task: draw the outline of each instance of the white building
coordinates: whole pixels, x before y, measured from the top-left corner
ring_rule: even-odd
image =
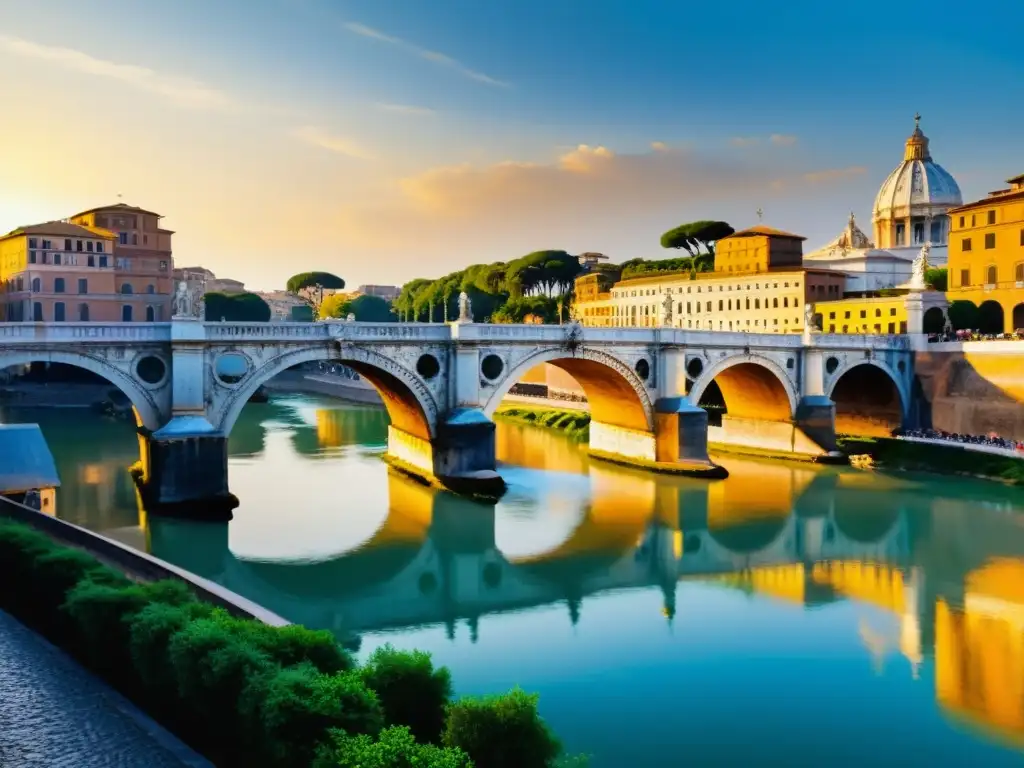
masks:
[[[961,192],[954,178],[931,158],[928,139],[919,128],[920,115],[915,115],[915,129],[905,144],[904,160],[885,179],[876,197],[872,213],[873,241],[858,227],[852,213],[845,229],[831,242],[804,257],[805,266],[843,271],[848,276],[846,290],[849,294],[902,286],[910,279],[913,260],[926,242],[931,244],[929,261],[932,266],[941,267],[947,264],[949,226],[946,211],[963,204]]]

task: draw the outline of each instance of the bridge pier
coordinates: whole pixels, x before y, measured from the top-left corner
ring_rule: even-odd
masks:
[[[433,440],[426,440],[399,429],[393,425],[389,426],[387,459],[397,468],[407,473],[438,484],[459,493],[495,499],[501,496],[507,486],[496,470],[495,425],[479,408],[456,408],[437,427],[437,434]]]

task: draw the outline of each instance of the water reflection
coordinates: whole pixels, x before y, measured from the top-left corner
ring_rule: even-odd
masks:
[[[788,718],[803,718],[799,738],[807,760],[782,758],[781,764],[837,764],[834,753],[815,752],[849,720],[882,737],[902,717],[928,738],[892,763],[989,764],[1019,756],[955,738],[965,727],[992,740],[1024,746],[1024,495],[998,486],[723,457],[731,478],[713,483],[660,476],[588,460],[580,447],[547,431],[501,425],[497,450],[510,491],[498,505],[483,505],[434,491],[386,469],[379,459],[386,436],[386,419],[379,409],[328,407],[307,398],[287,397],[245,409],[230,439],[232,488],[243,502],[233,523],[210,525],[145,518],[130,485],[116,479],[135,458],[133,443],[112,429],[98,444],[67,425],[43,423],[65,481],[57,511],[229,587],[292,620],[331,630],[352,649],[388,641],[431,650],[469,693],[516,685],[541,691],[546,716],[574,748],[595,750],[598,765],[620,765],[630,754],[612,737],[620,726],[645,730],[649,747],[635,764],[656,765],[662,746],[678,746],[680,717],[693,724],[686,736],[701,765],[758,763],[760,752],[717,751],[736,717],[773,744]],[[603,705],[595,675],[611,675],[621,705]],[[889,764],[863,744],[850,737],[847,758]],[[770,704],[782,686],[796,697],[785,708]],[[940,712],[956,727],[942,731]],[[724,691],[743,686],[739,700]]]

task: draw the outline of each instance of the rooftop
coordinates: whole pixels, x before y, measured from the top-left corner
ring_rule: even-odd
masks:
[[[113,239],[114,235],[102,231],[98,232],[91,229],[64,221],[52,221],[43,223],[20,227],[8,233],[4,237],[27,235],[51,235],[58,236]]]
[[[1011,200],[1015,201],[1024,199],[1024,188],[1018,187],[1014,187],[1010,189],[1001,190],[989,193],[989,196],[948,210],[947,213],[951,214],[976,208],[989,206]]]
[[[704,272],[696,274],[696,281],[743,279],[762,277],[769,278],[802,273],[847,275],[843,271],[823,268],[803,266],[782,267],[759,271],[726,273],[718,272]],[[670,271],[629,278],[615,283],[615,287],[619,287],[627,283],[631,285],[647,283],[690,281],[690,272],[686,270]]]
[[[39,426],[35,424],[0,425],[0,493],[13,492],[22,492],[30,490],[58,487],[60,482],[52,454]]]
[[[125,203],[118,203],[111,205],[97,207],[76,213],[73,217],[76,217],[98,212],[120,212],[152,215],[162,219],[162,216],[152,211],[135,206],[132,206]]]
[[[807,239],[802,236],[761,225],[757,225],[737,232],[724,239],[743,237],[762,236],[803,240]]]

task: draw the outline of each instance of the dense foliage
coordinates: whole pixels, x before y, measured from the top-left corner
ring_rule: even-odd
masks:
[[[324,298],[324,290],[340,291],[345,288],[345,280],[331,273],[312,271],[296,274],[289,278],[286,284],[286,290],[304,301],[312,307],[315,312],[319,310]]]
[[[710,255],[713,261],[715,243],[719,240],[734,234],[735,230],[727,222],[704,220],[682,224],[664,233],[661,238],[661,245],[665,248],[684,249],[694,257],[699,256],[702,246],[705,254]]]
[[[925,277],[926,282],[931,288],[937,291],[944,292],[948,291],[948,272],[947,268],[931,268],[926,271]]]
[[[459,294],[465,291],[471,302],[473,316],[475,321],[518,322],[532,314],[546,322],[557,322],[560,299],[563,319],[568,313],[574,280],[582,269],[577,258],[559,250],[536,251],[507,263],[476,264],[433,280],[419,278],[406,283],[392,306],[403,321],[444,322],[459,317]]]
[[[362,295],[352,298],[341,294],[325,297],[321,305],[319,314],[321,319],[330,318],[346,319],[350,313],[355,316],[355,320],[363,322],[396,322],[397,317],[392,310],[391,304],[381,297],[369,295]]]
[[[219,766],[362,766],[366,768],[489,768],[493,767],[542,768],[554,766],[561,749],[536,710],[536,699],[518,691],[492,699],[451,701],[451,682],[447,668],[435,669],[428,654],[381,648],[360,669],[329,633],[297,626],[275,627],[231,616],[223,610],[198,601],[182,582],[134,583],[82,551],[58,545],[46,535],[22,525],[5,521],[0,522],[0,607],[41,633],[101,676]]]
[[[566,409],[553,409],[510,406],[502,406],[495,412],[494,417],[497,419],[545,427],[562,432],[568,436],[578,440],[585,440],[589,438],[590,413],[585,411]]]
[[[260,296],[250,293],[227,294],[219,292],[209,292],[204,295],[205,317],[206,321],[251,322],[269,322],[271,315],[271,308]]]

